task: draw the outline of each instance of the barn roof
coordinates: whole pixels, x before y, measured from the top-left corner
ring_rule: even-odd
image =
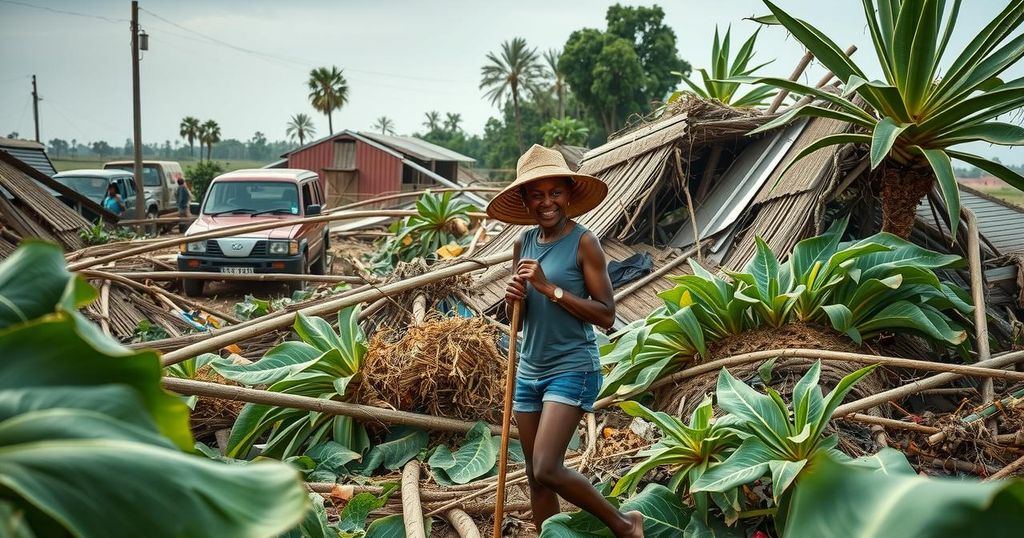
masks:
[[[4,151],[46,175],[52,177],[56,171],[46,152],[43,144],[34,141],[15,139],[0,137],[0,150]]]

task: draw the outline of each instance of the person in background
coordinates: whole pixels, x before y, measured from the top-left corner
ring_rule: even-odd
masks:
[[[118,193],[117,186],[114,184],[108,184],[107,191],[102,201],[103,208],[119,217],[123,215],[126,210],[126,206]]]
[[[189,216],[189,203],[191,199],[191,194],[185,184],[185,180],[179,177],[177,180],[177,187],[175,195],[176,205],[179,218],[184,218]],[[179,221],[178,228],[180,233],[185,233],[188,225],[183,221]]]

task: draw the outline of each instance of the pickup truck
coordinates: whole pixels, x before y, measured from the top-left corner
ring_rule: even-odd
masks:
[[[191,211],[197,217],[187,230],[177,258],[178,271],[234,273],[262,273],[321,274],[325,273],[329,239],[325,223],[290,223],[296,219],[320,214],[324,201],[318,175],[311,171],[295,169],[250,169],[230,172],[214,178],[206,192],[203,202],[192,204]],[[189,236],[226,227],[266,221],[280,221],[281,227],[215,239],[188,241]],[[186,296],[202,295],[205,280],[186,279],[181,282]],[[304,283],[300,277],[288,285],[293,289],[301,289]]]

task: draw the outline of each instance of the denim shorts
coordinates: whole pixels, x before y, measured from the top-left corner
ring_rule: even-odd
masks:
[[[581,408],[584,412],[592,412],[594,403],[602,384],[602,375],[600,371],[586,372],[569,371],[535,379],[516,376],[513,411],[528,413],[541,412],[544,402],[551,401]]]

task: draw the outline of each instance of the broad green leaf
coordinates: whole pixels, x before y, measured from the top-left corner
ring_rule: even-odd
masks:
[[[973,537],[1005,536],[1008,529],[1018,529],[1024,527],[1024,480],[987,481],[928,478],[912,474],[878,472],[838,463],[823,457],[813,462],[794,489],[782,536],[786,538],[801,538],[809,536],[824,538],[846,538],[852,533],[863,538],[877,538],[895,536]]]
[[[958,186],[949,156],[944,151],[937,149],[927,149],[914,146],[924,155],[931,167],[937,179],[945,204],[950,222],[951,234],[955,238],[960,218],[960,198]]]
[[[153,535],[158,536],[272,536],[296,526],[309,505],[295,471],[282,464],[229,465],[182,453],[170,447],[151,444],[132,427],[89,411],[62,409],[32,412],[0,423],[0,483],[19,504],[30,505],[78,536],[92,537]],[[115,509],[125,510],[121,517],[110,517]],[[67,491],[91,492],[87,495],[69,495]]]
[[[236,364],[225,361],[214,362],[212,366],[219,374],[227,379],[246,385],[253,385],[272,384],[301,371],[314,364],[323,352],[312,346],[303,342],[289,341],[280,344],[271,349],[259,360],[250,364]]]
[[[490,431],[486,423],[479,422],[467,433],[464,444],[452,454],[444,445],[438,447],[427,463],[435,472],[441,470],[454,484],[464,484],[487,473],[493,467],[497,456],[497,452],[492,444]]]
[[[374,520],[366,529],[365,538],[406,538],[406,532],[403,518],[401,514],[395,514]],[[426,536],[431,536],[432,518],[425,518],[424,523],[424,532]]]
[[[994,175],[1005,181],[1018,190],[1024,191],[1024,177],[1007,167],[1003,165],[975,155],[959,151],[947,150],[946,152],[949,156],[968,163]]]
[[[364,474],[369,475],[382,465],[388,470],[398,470],[427,446],[428,436],[424,430],[407,426],[400,426],[389,432],[384,442],[373,446],[364,459],[364,464],[360,470]]]
[[[161,433],[170,438],[181,450],[191,450],[193,442],[188,423],[188,409],[181,399],[164,391],[159,384],[162,372],[157,354],[151,351],[133,351],[116,344],[98,347],[94,341],[83,338],[79,325],[71,319],[74,314],[65,313],[45,317],[0,331],[0,347],[3,351],[4,360],[0,361],[0,390],[37,388],[44,389],[59,387],[89,387],[97,385],[118,384],[130,387],[137,395],[141,405],[152,418]],[[118,351],[116,355],[109,354],[114,350]]]
[[[642,492],[626,501],[619,508],[621,512],[638,511],[644,514],[644,538],[677,538],[681,536],[690,519],[692,511],[682,503],[679,497],[667,488],[658,484],[650,484]],[[575,512],[558,514],[545,521],[540,536],[544,538],[578,538],[609,537],[613,536],[607,528],[593,516],[585,512]]]
[[[316,317],[308,317],[300,312],[297,313],[294,325],[294,329],[301,339],[306,343],[316,348],[322,353],[335,349],[341,349],[343,344],[328,322],[322,318]]]
[[[311,504],[311,508],[307,512],[301,523],[296,527],[281,535],[277,538],[339,538],[339,532],[328,525],[328,516],[324,506],[324,499],[320,494],[314,493],[309,493],[308,497]]]
[[[794,414],[794,426],[797,431],[802,431],[808,423],[815,423],[819,420],[823,407],[823,398],[819,384],[820,372],[820,361],[815,361],[811,368],[801,378],[793,388],[792,395]]]
[[[812,437],[817,438],[824,429],[825,425],[830,421],[833,413],[840,404],[847,394],[860,379],[874,371],[878,365],[871,365],[855,371],[843,377],[837,385],[825,398],[821,418],[819,422],[812,432]]]
[[[346,465],[361,458],[360,454],[351,450],[345,446],[334,441],[327,441],[313,446],[306,452],[306,456],[311,457],[316,464],[316,470],[320,471],[324,471],[332,475],[329,481],[334,481]]]
[[[749,429],[755,432],[769,445],[780,452],[784,452],[786,444],[785,439],[789,434],[790,425],[786,416],[770,396],[761,394],[732,376],[727,369],[722,368],[718,379],[716,395],[719,407],[731,414],[735,415],[746,424]]]
[[[790,461],[786,460],[771,460],[768,465],[772,478],[772,493],[773,499],[776,505],[780,504],[782,496],[789,488],[798,475],[807,463],[807,460]]]
[[[95,298],[96,291],[79,277],[73,275],[67,271],[61,249],[56,244],[28,240],[0,265],[0,330],[18,323],[23,323],[55,311],[60,303],[66,311],[86,304]]]
[[[876,168],[888,155],[899,135],[908,128],[911,124],[901,123],[897,123],[893,118],[885,117],[875,125],[872,131],[872,136],[870,152],[870,161],[872,169]]]
[[[764,476],[768,470],[770,461],[777,459],[781,456],[757,437],[748,437],[724,462],[711,468],[691,485],[691,492],[723,492],[742,485],[747,484]]]
[[[364,492],[353,496],[347,503],[339,516],[339,520],[337,524],[338,529],[347,533],[354,533],[364,530],[366,519],[371,511],[381,508],[386,504],[388,496],[384,495],[379,496],[369,493]]]

